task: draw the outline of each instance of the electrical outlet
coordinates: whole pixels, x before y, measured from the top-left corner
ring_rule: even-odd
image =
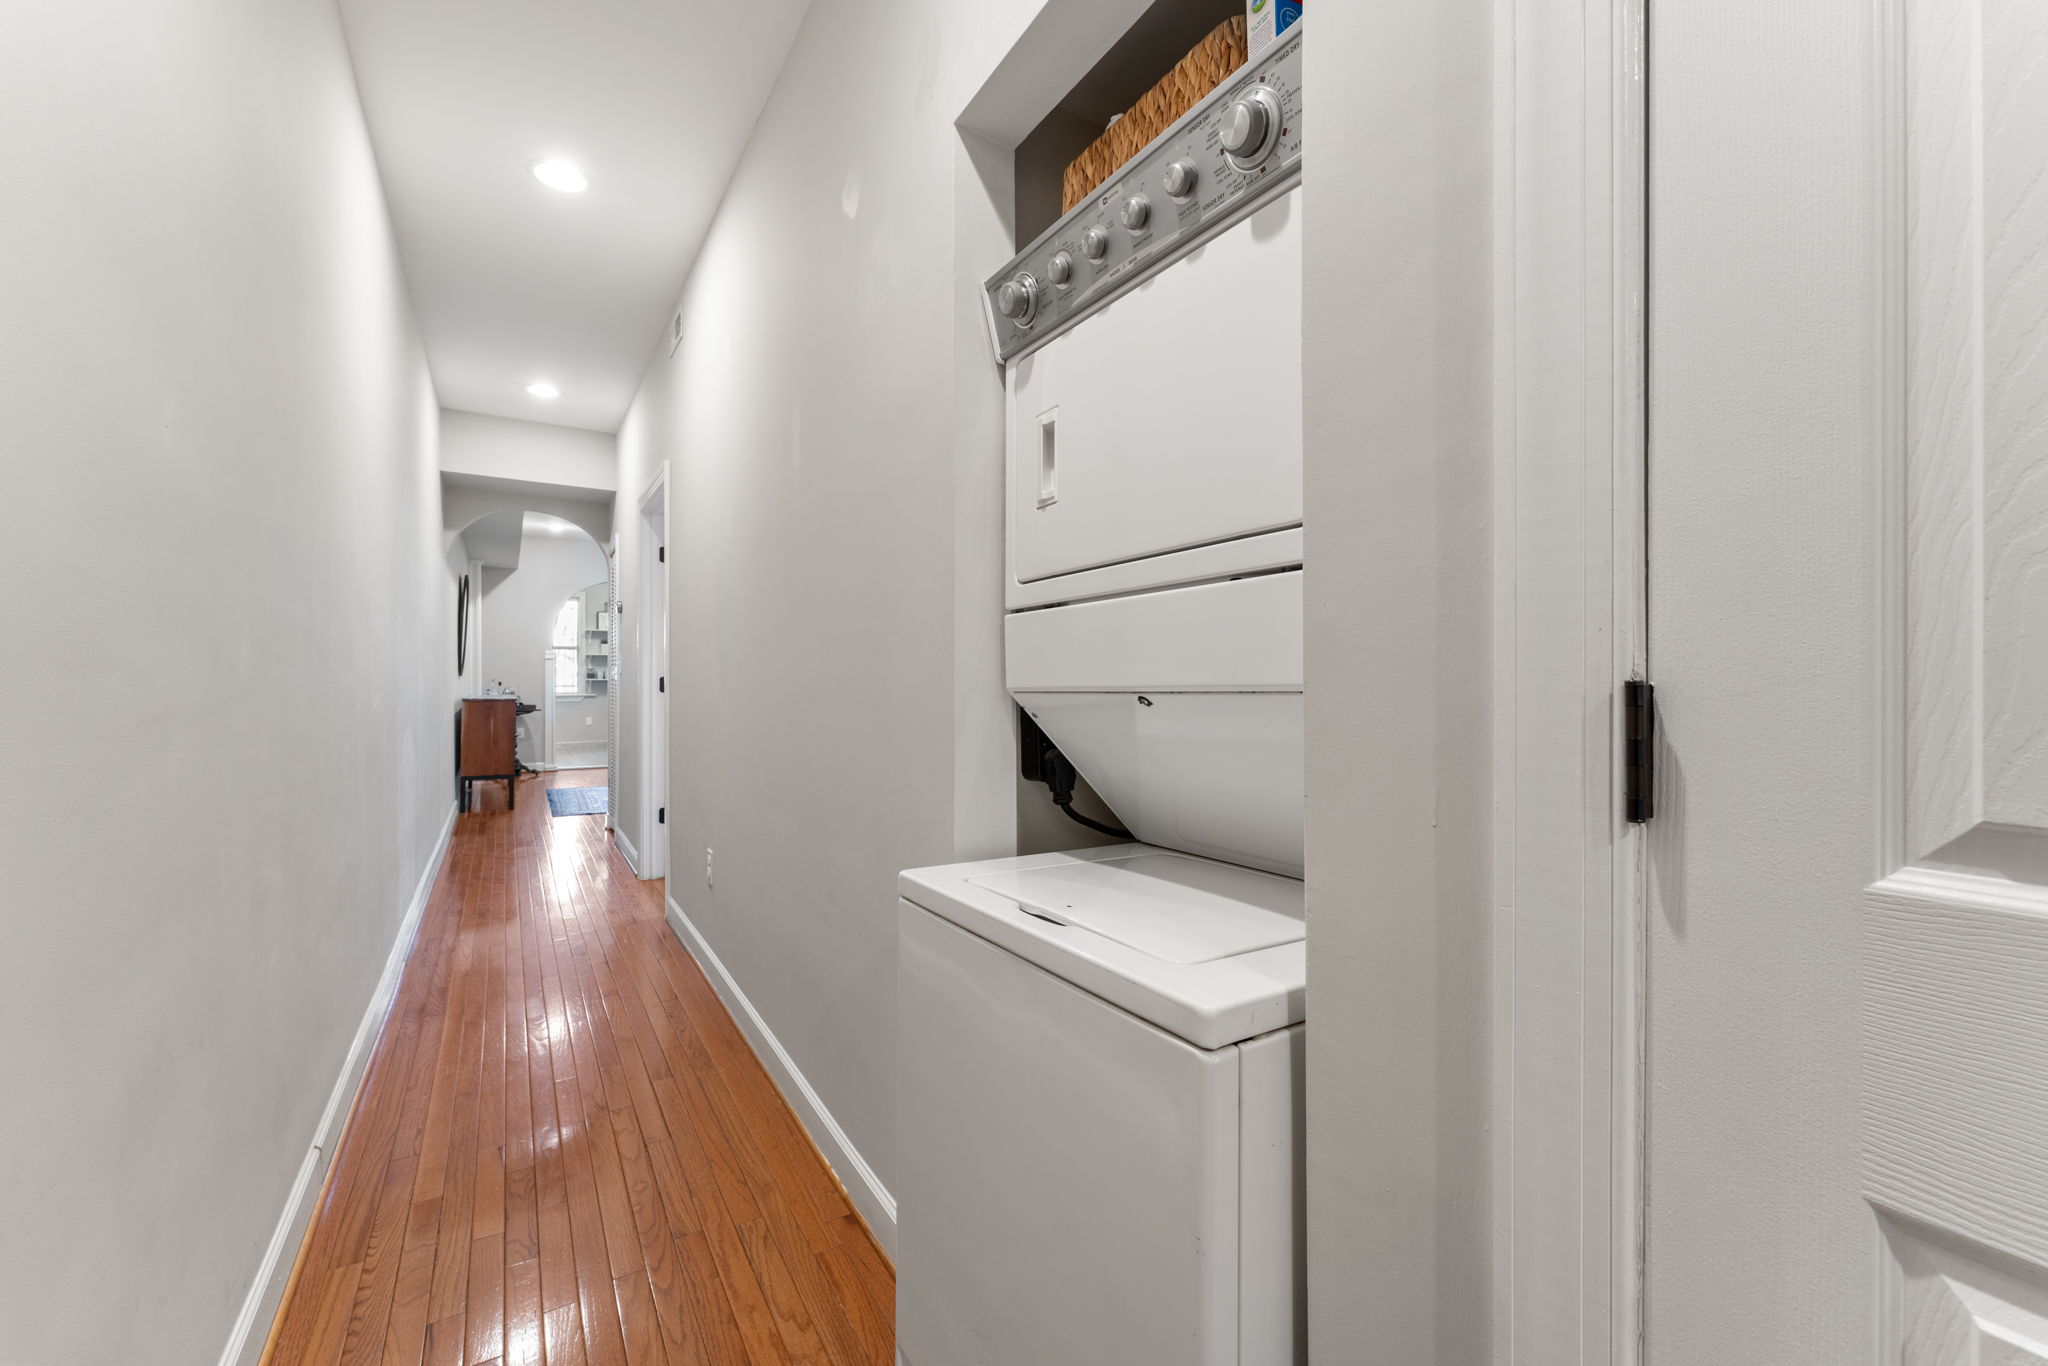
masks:
[[[707,847],[705,851],[705,879],[707,886],[714,885],[713,849]]]
[[[594,718],[587,716],[584,719],[584,724],[588,727],[594,725]]]

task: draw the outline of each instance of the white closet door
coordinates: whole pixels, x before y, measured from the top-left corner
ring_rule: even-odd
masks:
[[[2048,1361],[2048,7],[2036,0],[1739,0],[1651,7],[1650,659],[1663,711],[1662,811],[1652,832],[1649,944],[1646,1360],[1655,1366],[2016,1365]]]

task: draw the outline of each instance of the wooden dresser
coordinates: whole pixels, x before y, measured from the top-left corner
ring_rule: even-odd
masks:
[[[516,698],[464,698],[458,722],[458,775],[461,780],[462,810],[469,810],[472,782],[503,780],[507,784],[508,807],[516,807],[517,747],[517,702]]]

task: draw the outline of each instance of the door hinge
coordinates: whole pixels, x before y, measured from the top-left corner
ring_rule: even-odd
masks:
[[[665,676],[658,677],[658,692],[665,693]]]
[[[1642,680],[1629,680],[1624,683],[1622,696],[1623,764],[1623,800],[1625,820],[1630,823],[1646,823],[1654,817],[1655,757],[1655,705],[1653,684]]]
[[[658,547],[658,561],[664,564],[666,555],[665,546]]]
[[[658,808],[658,824],[665,824],[665,807]]]

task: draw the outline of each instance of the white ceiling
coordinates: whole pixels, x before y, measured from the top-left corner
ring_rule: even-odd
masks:
[[[662,335],[685,274],[809,2],[802,0],[339,0],[359,85],[440,401],[446,407],[615,432]],[[529,167],[543,156],[572,159],[591,179],[587,192],[567,196],[539,185]],[[552,380],[563,393],[552,402],[530,398],[522,387],[538,377]]]

